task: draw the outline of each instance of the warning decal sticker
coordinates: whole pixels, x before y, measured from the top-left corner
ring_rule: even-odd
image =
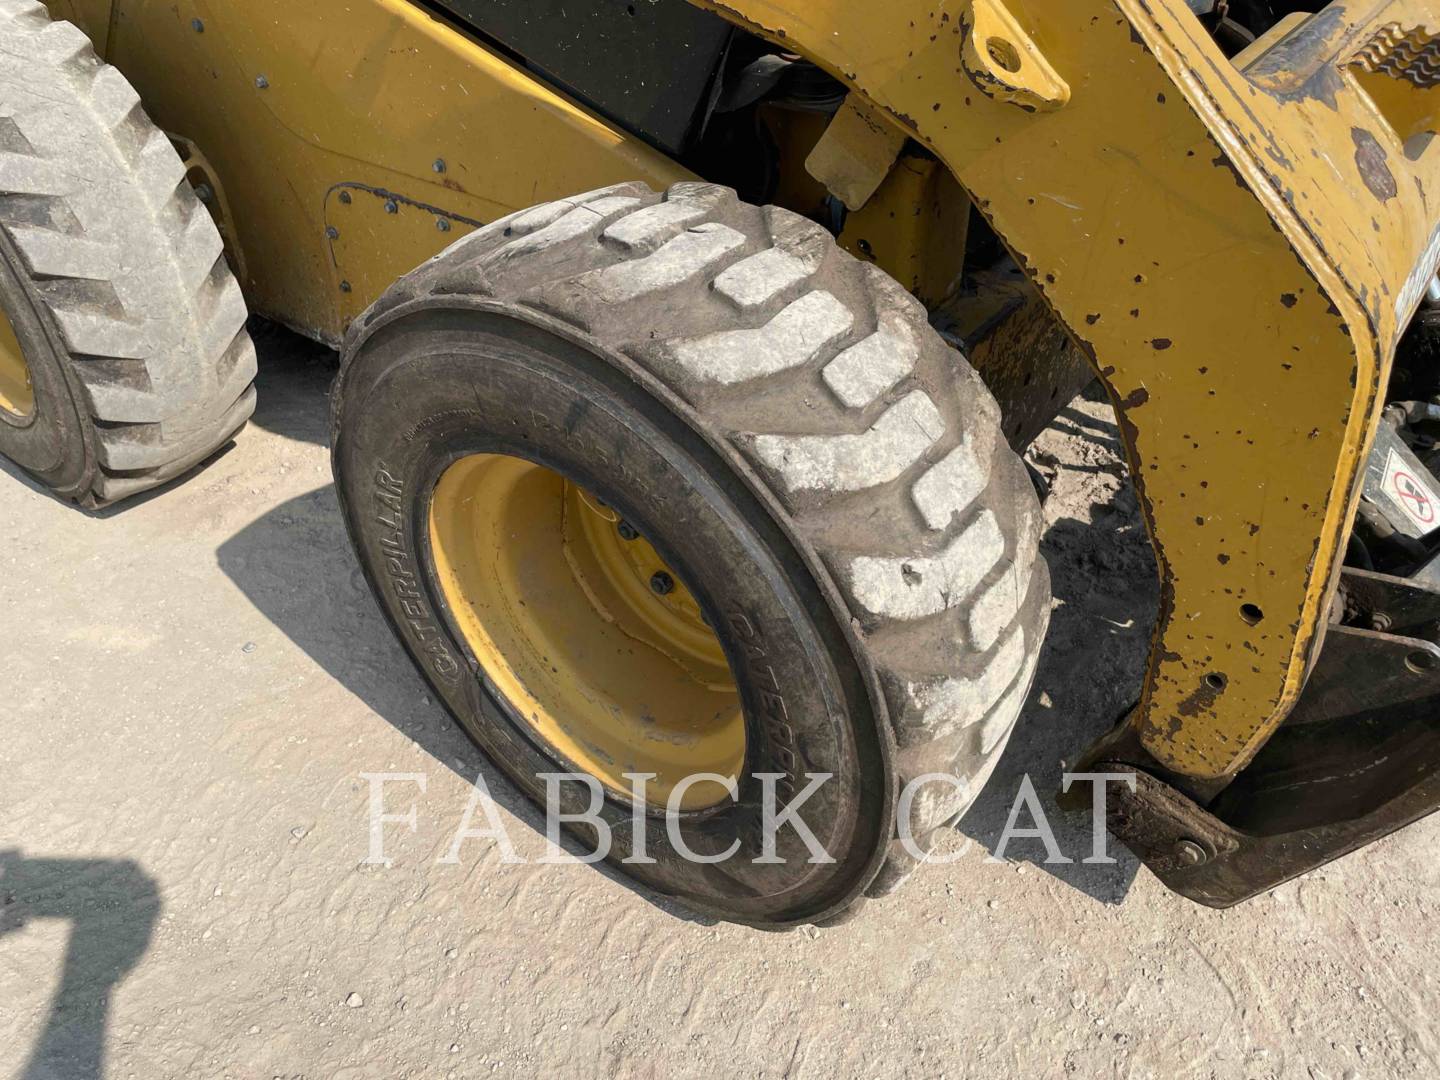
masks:
[[[1429,531],[1440,521],[1440,499],[1395,450],[1391,449],[1387,457],[1383,484],[1385,492],[1410,520],[1423,530]]]

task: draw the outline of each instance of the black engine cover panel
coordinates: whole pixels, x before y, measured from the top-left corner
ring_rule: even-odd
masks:
[[[733,29],[726,21],[680,0],[430,0],[437,7],[522,60],[528,68],[612,120],[674,156],[684,153],[697,130],[706,101]]]

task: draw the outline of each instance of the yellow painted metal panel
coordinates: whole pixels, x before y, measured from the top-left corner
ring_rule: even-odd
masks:
[[[962,64],[969,7],[958,0],[872,4],[824,0],[798,5],[778,0],[695,0],[826,66],[905,126],[953,169],[1101,371],[1115,401],[1162,571],[1162,606],[1143,698],[1132,721],[1150,753],[1178,772],[1201,778],[1222,778],[1246,762],[1296,700],[1330,594],[1395,341],[1436,262],[1440,153],[1408,159],[1400,140],[1348,73],[1343,59],[1386,23],[1434,23],[1422,2],[1365,7],[1334,4],[1306,26],[1312,37],[1289,41],[1285,64],[1241,75],[1181,3],[1134,0],[1023,0],[1008,9],[1070,93],[1068,102],[1044,112],[992,97]]]
[[[853,254],[876,264],[931,308],[948,295],[964,268],[965,243],[970,213],[969,199],[943,166],[929,158],[902,157],[863,208],[848,214],[838,242]]]
[[[22,419],[34,413],[35,401],[34,392],[28,365],[18,338],[7,314],[0,307],[0,409]]]
[[[156,123],[199,144],[224,187],[249,278],[243,283],[252,308],[332,342],[382,288],[465,232],[464,220],[485,222],[527,205],[617,182],[640,179],[661,187],[691,174],[642,142],[618,131],[466,36],[405,0],[354,0],[348,3],[295,3],[291,0],[117,0],[109,57],[132,80]],[[327,201],[342,184],[397,194],[412,213],[388,215],[384,199],[365,201],[342,248],[327,238]],[[449,217],[453,229],[442,233],[436,220]],[[415,205],[433,207],[438,213],[412,212]]]
[[[890,172],[907,138],[905,131],[871,108],[863,98],[853,95],[846,100],[806,159],[804,168],[852,211],[860,210],[877,190]]]

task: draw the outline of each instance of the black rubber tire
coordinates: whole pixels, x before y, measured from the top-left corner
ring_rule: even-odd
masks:
[[[246,305],[224,258],[217,228],[185,179],[185,168],[166,136],[144,115],[137,95],[117,70],[99,61],[84,33],[69,23],[51,21],[44,6],[31,0],[0,0],[0,275],[0,299],[24,351],[36,399],[34,412],[22,418],[0,409],[0,451],[57,494],[93,508],[172,480],[210,456],[242,427],[254,409],[255,351],[245,329]]]
[[[970,790],[939,781],[918,788],[906,822],[920,851],[968,807],[999,755],[1028,690],[1049,613],[1048,573],[1037,554],[1039,507],[1023,466],[1000,437],[997,409],[977,376],[928,326],[923,309],[891,279],[844,253],[822,229],[784,210],[744,205],[726,188],[681,183],[662,196],[633,183],[538,207],[478,230],[393,286],[351,329],[334,398],[333,461],[341,503],[362,565],[400,639],[462,726],[523,791],[540,801],[537,773],[556,767],[491,692],[448,615],[428,560],[428,498],[443,468],[466,452],[497,451],[531,459],[570,477],[619,509],[687,580],[723,641],[747,711],[746,772],[834,773],[803,813],[836,863],[751,867],[758,815],[752,784],[735,809],[703,819],[699,848],[742,840],[742,853],[723,865],[695,866],[669,850],[662,831],[649,843],[656,865],[617,868],[698,910],[765,927],[833,921],[899,884],[918,860],[897,840],[895,814],[900,785],[925,773],[959,774]],[[777,686],[783,697],[789,738],[766,719]],[[762,628],[764,663],[746,648],[749,628]],[[629,807],[614,805],[615,839],[624,840]]]

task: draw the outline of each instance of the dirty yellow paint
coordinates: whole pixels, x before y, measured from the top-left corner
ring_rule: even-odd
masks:
[[[659,188],[692,174],[642,142],[618,131],[452,27],[405,0],[354,0],[348,3],[295,3],[290,0],[115,0],[107,55],[135,85],[155,122],[201,146],[222,187],[247,275],[243,282],[252,309],[333,342],[385,286],[468,231],[467,221],[487,221],[538,202],[626,180],[644,180]],[[339,215],[334,198],[343,185],[394,194],[404,213],[387,213],[387,199],[368,198]],[[64,0],[79,7],[99,7],[99,0]],[[326,234],[343,220],[348,231],[336,238]]]
[[[207,210],[222,238],[227,259],[237,280],[246,282],[249,278],[242,250],[235,232],[235,217],[224,186],[215,168],[208,160],[201,149],[190,140],[170,132],[169,138],[186,170],[186,177]]]
[[[619,797],[630,796],[634,774],[649,774],[648,801],[663,808],[674,796],[682,810],[699,810],[725,801],[746,760],[744,712],[721,646],[690,591],[643,537],[622,538],[616,513],[558,474],[518,457],[476,453],[457,460],[440,476],[431,501],[429,533],[439,586],[469,648],[516,714],[561,760],[597,778]],[[671,591],[658,596],[651,583],[657,573],[666,574]],[[694,781],[697,773],[727,778],[729,785],[711,779]]]
[[[847,98],[805,160],[806,172],[820,182],[852,211],[861,209],[889,174],[908,136],[905,131],[858,96]]]
[[[954,171],[1100,370],[1116,405],[1162,572],[1162,606],[1141,702],[1130,721],[1153,756],[1180,773],[1213,780],[1239,769],[1286,714],[1298,695],[1337,570],[1394,345],[1440,255],[1439,153],[1406,158],[1401,141],[1343,62],[1389,23],[1428,23],[1424,4],[1330,5],[1271,69],[1263,56],[1243,74],[1226,59],[1182,3],[1136,0],[1026,0],[1008,9],[1070,91],[1068,103],[1047,112],[990,97],[963,68],[967,4],[948,0],[871,5],[842,0],[695,0],[821,64],[903,124]]]
[[[0,307],[0,409],[8,413],[17,421],[30,417],[35,412],[35,396],[29,368],[20,341],[6,312]]]
[[[962,271],[970,210],[969,199],[947,170],[932,159],[906,156],[897,162],[877,191],[860,210],[848,214],[838,240],[853,255],[877,265],[931,308],[952,291]]]
[[[1054,69],[1020,22],[1001,0],[973,0],[962,14],[961,56],[965,72],[981,91],[994,99],[1032,110],[1046,111],[1062,107],[1070,98],[1070,87]]]
[[[892,156],[879,186],[863,200],[863,206],[846,214],[838,240],[844,250],[881,268],[932,308],[950,293],[964,267],[965,246],[971,211],[970,199],[951,174],[932,157],[903,152],[897,160]],[[830,191],[805,168],[829,126],[825,115],[762,107],[761,114],[777,146],[779,166],[778,186],[772,200],[775,204],[824,221],[826,216],[825,200]]]

